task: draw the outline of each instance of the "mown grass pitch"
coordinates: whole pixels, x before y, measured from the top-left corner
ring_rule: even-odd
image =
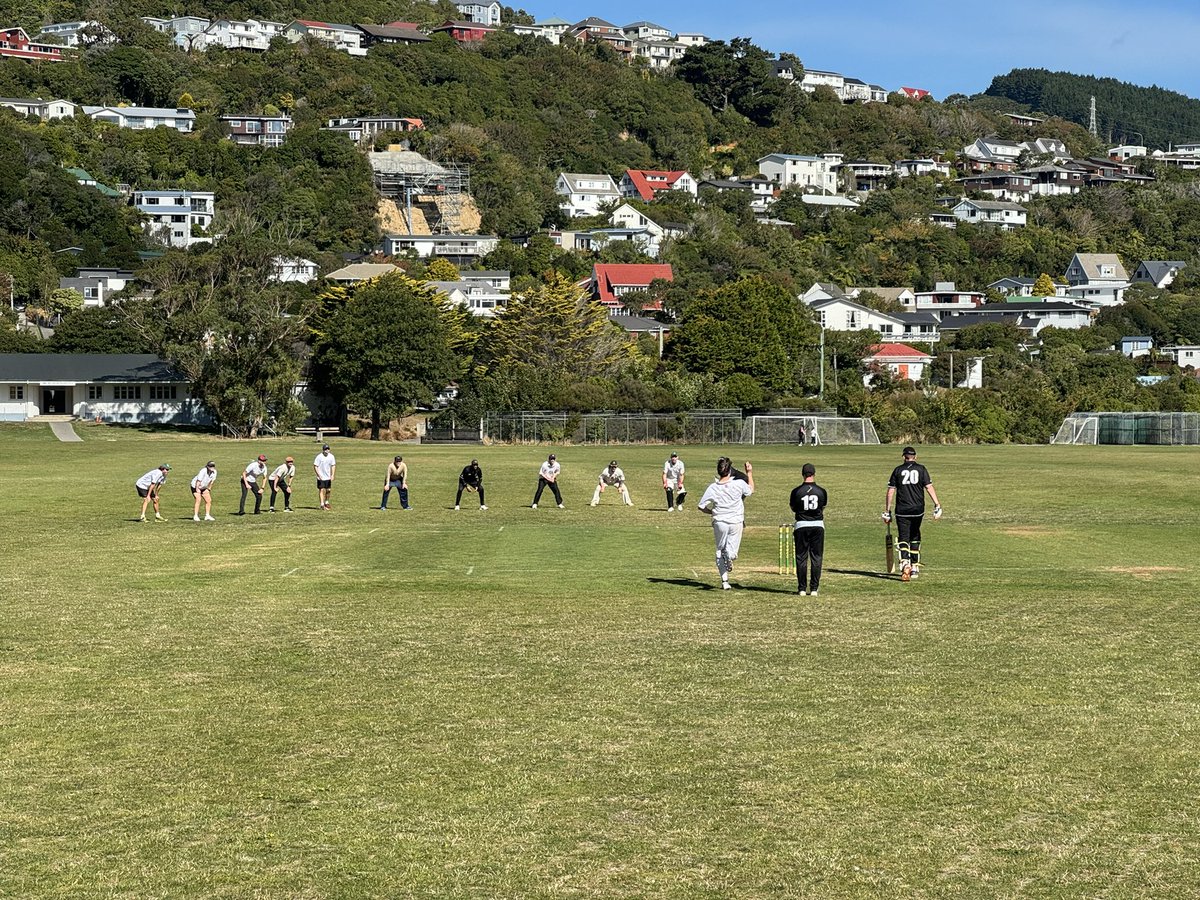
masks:
[[[0,426],[0,513],[5,529],[0,591],[0,897],[1195,897],[1200,878],[1200,710],[1195,448],[922,448],[947,514],[927,527],[921,582],[883,580],[883,487],[899,448],[732,448],[754,462],[758,483],[732,593],[716,591],[708,519],[693,510],[719,448],[681,447],[691,487],[687,514],[661,512],[660,466],[671,448],[560,448],[567,509],[527,509],[547,447],[434,448],[338,441],[333,513],[317,512],[309,441],[241,443],[86,426],[83,444],[58,444],[44,426]],[[805,459],[831,494],[825,575],[819,600],[795,597],[792,579],[777,575],[777,530]],[[237,473],[257,452],[298,458],[298,512],[235,519]],[[174,466],[163,500],[167,524],[138,524],[134,479],[163,460]],[[587,506],[599,468],[615,455],[628,475],[636,508]],[[413,511],[376,511],[385,468],[395,451],[410,463]],[[187,482],[210,456],[219,462],[215,523],[193,524]],[[457,472],[474,455],[485,468],[489,510],[452,511]]]

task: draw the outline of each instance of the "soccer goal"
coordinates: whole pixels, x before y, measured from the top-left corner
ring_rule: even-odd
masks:
[[[1052,444],[1159,445],[1174,445],[1181,446],[1200,445],[1200,413],[1176,412],[1087,412],[1068,415],[1052,440]]]
[[[742,442],[752,444],[779,444],[784,443],[813,445],[822,444],[880,444],[872,419],[864,417],[844,417],[789,415],[760,415],[748,417],[743,423]]]

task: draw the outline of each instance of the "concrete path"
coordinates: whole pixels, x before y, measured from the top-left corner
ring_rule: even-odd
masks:
[[[83,439],[75,432],[69,422],[51,422],[50,426],[53,433],[61,442],[82,442]]]

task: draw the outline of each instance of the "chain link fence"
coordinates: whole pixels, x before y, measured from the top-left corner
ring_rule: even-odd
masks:
[[[1079,412],[1067,416],[1052,440],[1051,444],[1166,445],[1200,445],[1200,413],[1182,412]]]
[[[485,441],[504,443],[635,444],[741,443],[744,422],[739,409],[702,409],[678,413],[647,413],[524,411],[485,414],[482,425],[483,437]]]

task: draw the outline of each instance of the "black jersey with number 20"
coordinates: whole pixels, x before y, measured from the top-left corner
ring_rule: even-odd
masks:
[[[905,462],[893,470],[888,484],[896,491],[895,512],[897,516],[922,516],[925,510],[925,487],[932,483],[927,469],[917,462]]]

